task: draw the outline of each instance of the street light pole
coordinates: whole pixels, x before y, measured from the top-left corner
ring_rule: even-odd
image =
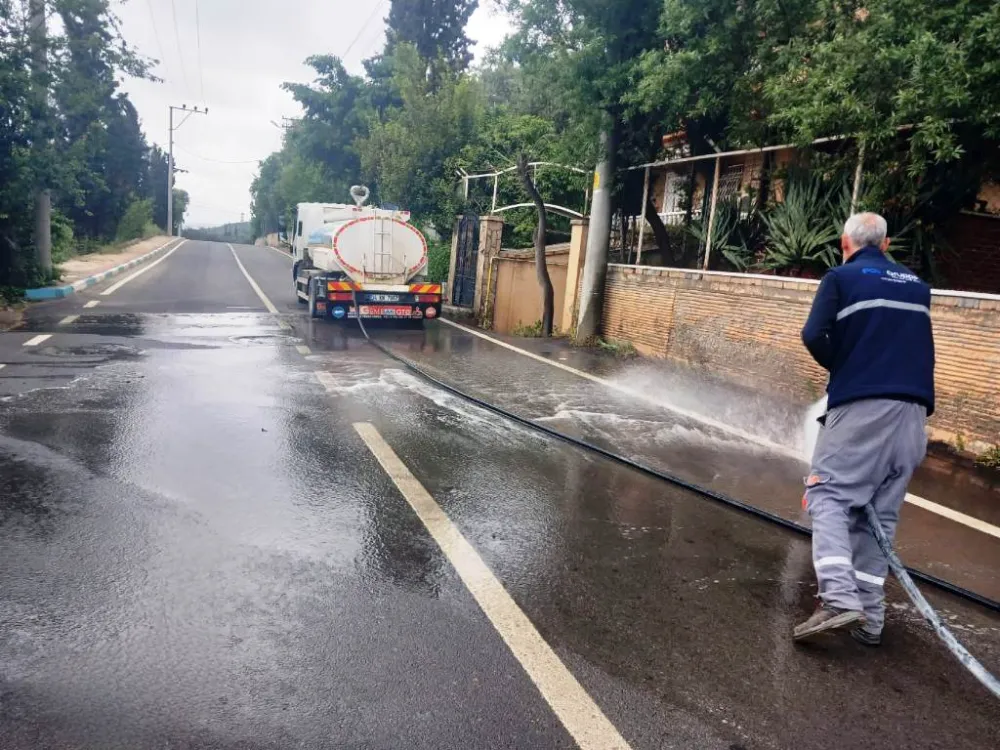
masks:
[[[189,109],[186,104],[178,107],[169,104],[168,125],[168,164],[167,187],[167,225],[166,229],[168,236],[174,237],[173,212],[173,196],[174,174],[173,151],[173,133],[180,128],[192,114],[208,114],[208,108],[200,109],[196,107]],[[187,116],[174,128],[173,114],[174,110],[185,112]]]

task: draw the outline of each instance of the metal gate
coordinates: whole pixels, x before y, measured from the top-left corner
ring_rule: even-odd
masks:
[[[458,241],[454,285],[452,298],[453,304],[463,307],[472,307],[474,301],[479,238],[479,217],[474,215],[465,215],[460,218],[458,229]]]

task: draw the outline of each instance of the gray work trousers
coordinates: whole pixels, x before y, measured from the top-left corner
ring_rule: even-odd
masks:
[[[813,524],[812,550],[820,597],[824,603],[838,608],[865,612],[868,632],[881,633],[885,611],[883,587],[889,566],[868,526],[863,508],[871,502],[887,535],[893,538],[909,481],[926,454],[926,407],[917,404],[885,399],[871,399],[853,402],[830,410],[819,433],[806,490],[806,506]]]

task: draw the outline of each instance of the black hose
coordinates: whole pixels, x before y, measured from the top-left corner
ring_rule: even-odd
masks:
[[[521,416],[471,395],[437,378],[370,337],[358,311],[359,327],[367,342],[426,381],[481,408],[548,436],[597,454],[644,474],[670,483],[687,490],[743,511],[797,533],[811,537],[811,530],[805,526],[722,493],[688,481],[676,475],[656,469],[584,440],[570,436]],[[966,599],[995,612],[1000,612],[1000,602],[996,601],[927,573],[907,567],[907,571],[913,578],[932,585],[959,597]],[[359,311],[355,294],[355,309]]]

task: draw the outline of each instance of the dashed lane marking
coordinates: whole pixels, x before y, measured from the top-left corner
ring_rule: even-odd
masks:
[[[296,349],[298,353],[304,356],[308,356],[312,354],[310,347],[303,345],[297,345]]]
[[[356,423],[355,429],[439,546],[491,623],[566,729],[582,750],[629,750],[629,745],[543,638],[479,555],[433,498],[414,476],[372,425],[367,423]]]
[[[260,287],[248,272],[240,260],[235,250],[231,244],[227,243],[238,266],[254,291],[260,299],[268,311],[273,314],[278,314],[278,310],[268,298]]]
[[[79,319],[80,315],[68,315],[59,321],[59,325],[68,325],[73,323]]]
[[[89,309],[96,307],[100,304],[100,300],[92,300],[87,302],[84,306],[84,308]]]
[[[138,277],[146,273],[161,263],[165,261],[182,246],[188,241],[183,239],[179,243],[172,248],[161,257],[154,261],[144,266],[134,273],[121,280],[102,292],[101,296],[107,296],[112,294],[122,287]]]
[[[444,318],[440,318],[441,322],[526,357],[572,374],[629,396],[655,405],[755,444],[760,445],[778,454],[801,461],[807,460],[794,450],[735,428],[692,411],[667,405],[650,398],[644,393],[548,358],[536,354]],[[1000,539],[1000,527],[991,524],[921,497],[908,493],[905,498],[908,503],[970,528]]]
[[[23,343],[23,347],[33,347],[37,346],[42,343],[51,338],[52,334],[41,334],[37,335]]]

